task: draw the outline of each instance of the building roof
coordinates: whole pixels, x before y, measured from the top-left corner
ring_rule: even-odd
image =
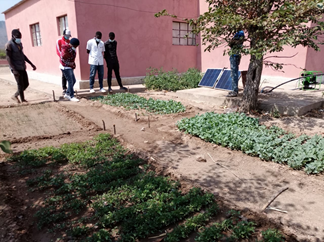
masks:
[[[3,12],[1,13],[4,14],[5,14],[16,8],[25,2],[29,0],[22,0],[16,4]]]

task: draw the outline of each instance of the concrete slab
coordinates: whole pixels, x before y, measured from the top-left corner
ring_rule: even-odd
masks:
[[[291,90],[294,84],[290,84],[288,88],[281,88],[275,89],[272,93],[266,94],[259,94],[259,109],[270,112],[277,112],[282,115],[294,116],[296,115],[300,116],[306,113],[311,110],[323,107],[324,103],[323,92],[324,90],[310,90],[306,91],[298,90]],[[177,96],[181,98],[192,100],[199,102],[211,102],[215,105],[220,106],[237,107],[241,101],[243,89],[240,89],[238,97],[232,98],[225,97],[229,91],[200,87],[202,88],[190,89],[178,91],[173,95]],[[267,83],[267,85],[271,85],[271,83]]]

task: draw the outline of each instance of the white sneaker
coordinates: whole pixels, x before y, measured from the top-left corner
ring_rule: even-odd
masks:
[[[90,89],[90,93],[95,93],[95,90],[94,89]]]
[[[74,97],[69,100],[71,101],[76,102],[80,102],[78,101],[80,100],[75,97]]]
[[[103,88],[102,89],[101,87],[100,92],[104,92],[103,93],[107,91]]]
[[[64,93],[64,98],[71,100],[71,97],[69,95],[65,94]]]

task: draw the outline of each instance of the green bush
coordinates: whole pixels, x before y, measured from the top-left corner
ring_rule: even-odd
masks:
[[[6,59],[6,54],[5,50],[1,50],[0,48],[0,59]]]
[[[153,90],[161,90],[174,91],[193,88],[197,88],[200,81],[202,77],[201,73],[196,69],[192,68],[188,69],[188,71],[182,74],[179,73],[175,70],[167,72],[164,72],[162,68],[159,70],[155,68],[149,68],[146,76],[144,80],[144,83],[147,88]]]

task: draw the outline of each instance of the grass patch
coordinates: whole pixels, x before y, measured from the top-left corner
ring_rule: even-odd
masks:
[[[112,106],[124,107],[127,110],[135,109],[137,110],[141,109],[151,113],[161,114],[165,114],[178,113],[185,112],[185,107],[180,103],[182,102],[178,102],[171,100],[165,101],[163,100],[147,99],[134,94],[128,93],[116,93],[118,94],[103,96],[105,97],[97,97],[92,100],[100,100],[104,104]]]
[[[167,72],[164,72],[162,68],[160,70],[155,68],[150,68],[144,80],[145,86],[150,90],[161,90],[174,91],[186,89],[197,88],[202,76],[201,72],[197,69],[191,68],[186,72],[181,74],[175,70]]]

